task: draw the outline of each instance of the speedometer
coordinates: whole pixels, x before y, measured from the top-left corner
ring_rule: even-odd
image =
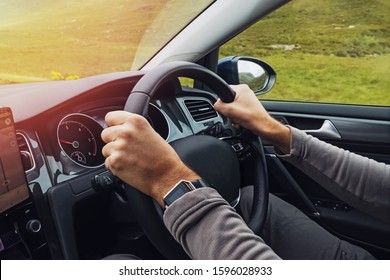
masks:
[[[57,128],[57,135],[58,143],[63,153],[75,163],[84,167],[96,167],[102,165],[104,162],[104,158],[101,151],[104,144],[100,136],[103,129],[102,126],[89,116],[82,114],[71,114],[61,120]]]

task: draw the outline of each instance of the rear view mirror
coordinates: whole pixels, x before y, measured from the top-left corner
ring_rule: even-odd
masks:
[[[257,95],[266,93],[272,88],[275,83],[276,79],[276,74],[272,67],[268,64],[260,60],[254,58],[234,56],[235,57],[227,57],[219,60],[218,65],[217,74],[225,80],[229,84],[247,84]]]

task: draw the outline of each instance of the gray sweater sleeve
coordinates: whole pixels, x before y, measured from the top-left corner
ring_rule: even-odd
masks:
[[[390,166],[336,147],[312,137],[297,129],[290,127],[292,134],[291,147],[291,151],[289,155],[278,155],[300,169],[326,189],[340,199],[354,207],[360,210],[387,222],[390,222]]]
[[[280,259],[264,242],[261,238],[257,236],[250,230],[242,219],[228,203],[219,195],[217,191],[211,188],[202,188],[190,192],[186,194],[167,208],[164,214],[164,221],[168,229],[174,237],[182,246],[188,255],[194,259],[220,259],[224,260],[231,259]]]

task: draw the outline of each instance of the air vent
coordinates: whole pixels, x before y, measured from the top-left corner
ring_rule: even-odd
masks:
[[[27,140],[23,134],[18,132],[16,134],[22,161],[25,171],[27,172],[33,169],[34,167],[34,161],[30,147],[27,141]]]
[[[210,119],[218,116],[212,105],[207,101],[205,100],[194,100],[188,99],[184,101],[184,103],[188,110],[191,115],[196,122],[198,122]]]

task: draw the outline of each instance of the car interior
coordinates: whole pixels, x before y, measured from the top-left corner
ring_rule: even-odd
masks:
[[[1,148],[1,160],[3,188],[0,194],[0,259],[67,260],[97,260],[113,254],[132,254],[142,259],[189,259],[185,253],[165,228],[162,218],[163,211],[154,201],[112,175],[104,166],[102,131],[107,125],[103,119],[109,111],[124,110],[143,115],[161,137],[171,144],[185,162],[210,182],[233,207],[239,203],[240,187],[255,185],[258,203],[253,210],[247,225],[256,233],[260,232],[266,213],[268,193],[272,193],[294,205],[334,235],[366,249],[378,259],[390,259],[390,225],[351,207],[328,192],[302,172],[279,158],[271,145],[247,131],[235,128],[228,119],[215,111],[213,105],[219,97],[229,103],[234,100],[234,94],[227,84],[247,83],[258,95],[270,91],[276,82],[277,71],[260,57],[249,57],[234,53],[220,60],[220,46],[289,1],[250,1],[243,8],[238,1],[213,1],[155,54],[136,70],[100,74],[74,80],[0,85],[0,105],[4,106],[0,112]],[[282,123],[298,128],[326,142],[390,165],[390,109],[385,106],[372,106],[263,100],[262,104],[273,117]],[[13,191],[8,178],[27,179]]]

